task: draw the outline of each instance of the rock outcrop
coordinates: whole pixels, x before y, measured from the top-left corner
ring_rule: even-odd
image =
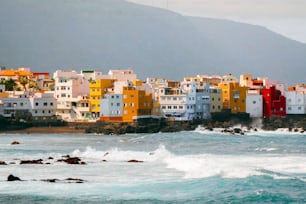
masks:
[[[21,179],[20,178],[15,176],[11,174],[10,174],[7,179],[7,181],[21,181]]]

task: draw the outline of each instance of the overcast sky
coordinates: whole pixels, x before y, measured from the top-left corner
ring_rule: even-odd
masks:
[[[180,13],[184,15],[210,17],[226,19],[249,23],[264,26],[272,30],[295,40],[306,43],[306,0],[129,0],[127,1],[168,9]]]

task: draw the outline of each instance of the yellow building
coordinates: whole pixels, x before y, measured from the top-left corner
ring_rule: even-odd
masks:
[[[123,97],[122,101],[123,103],[123,107],[122,116],[123,122],[133,122],[134,119],[140,118],[146,116],[150,116],[152,111],[153,104],[152,93],[148,94],[143,90],[138,90],[133,87],[124,87],[123,90]]]
[[[210,112],[213,113],[217,112],[221,112],[222,108],[222,93],[220,89],[212,89],[210,93]]]
[[[115,80],[113,79],[98,79],[90,83],[89,90],[90,88],[90,111],[93,117],[99,117],[100,115],[100,98],[101,100],[106,92],[106,89],[111,88],[113,88]]]
[[[245,113],[246,111],[246,99],[247,87],[244,87],[240,86],[238,82],[225,82],[227,83],[222,83],[221,82],[220,87],[222,91],[222,108],[225,109],[230,109],[232,114],[239,113]]]

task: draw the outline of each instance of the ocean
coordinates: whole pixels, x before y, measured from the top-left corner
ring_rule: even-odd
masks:
[[[185,132],[146,134],[129,134],[118,136],[109,136],[90,134],[0,134],[0,160],[5,162],[9,165],[0,165],[0,204],[11,203],[115,203],[281,203],[306,203],[306,133],[293,133],[284,131],[266,132],[262,131],[250,132],[244,135],[233,135],[216,131],[210,132],[199,128],[195,131]],[[72,157],[79,157],[86,165],[68,164],[62,161],[66,154]],[[20,164],[20,160],[36,160],[41,158],[43,164]],[[23,181],[6,181],[9,174],[19,177]],[[11,145],[11,141],[19,141],[20,145]],[[55,182],[48,182],[47,179],[56,179]],[[72,179],[81,179],[82,182],[76,182]],[[134,159],[140,162],[127,162]]]

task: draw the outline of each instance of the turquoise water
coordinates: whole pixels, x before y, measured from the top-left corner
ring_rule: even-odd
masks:
[[[59,135],[45,134],[28,135],[6,134],[0,135],[0,159],[10,165],[0,166],[0,203],[306,203],[306,134],[282,132],[252,132],[243,136],[223,134],[218,132],[208,132],[199,130],[191,132],[144,134],[132,134],[120,136],[108,136],[88,134],[81,135],[63,134]],[[87,165],[72,165],[56,161],[67,155],[80,157]],[[19,164],[21,160],[29,160],[43,158],[43,163],[51,164]],[[19,177],[24,181],[7,182],[7,177],[10,173]],[[86,181],[83,183],[68,183],[65,178],[79,178]],[[44,182],[43,179],[55,179],[60,179],[55,183]],[[126,162],[133,159],[144,161],[137,163]],[[19,141],[21,145],[10,145],[15,140]]]

